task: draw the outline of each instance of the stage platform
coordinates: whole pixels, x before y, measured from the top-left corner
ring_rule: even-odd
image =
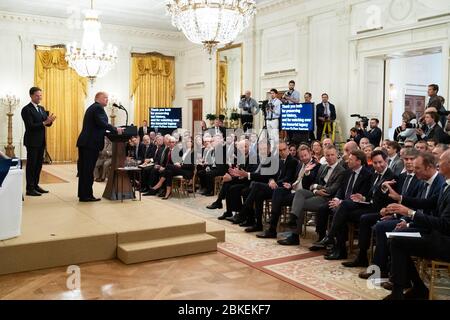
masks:
[[[50,184],[41,184],[51,192],[40,197],[25,197],[22,224],[22,236],[12,239],[0,241],[0,274],[4,274],[118,258],[128,264],[212,251],[216,250],[218,241],[225,241],[225,230],[218,225],[207,223],[202,219],[189,214],[190,209],[171,204],[171,200],[166,201],[152,197],[137,201],[112,202],[104,199],[100,202],[90,203],[79,203],[76,198],[77,190],[76,165],[44,165],[44,170],[61,180],[53,179]],[[94,194],[101,196],[105,183],[94,183]]]

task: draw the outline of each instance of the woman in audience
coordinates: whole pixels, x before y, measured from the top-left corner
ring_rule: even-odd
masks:
[[[289,152],[293,158],[298,159],[297,156],[297,146],[294,144],[293,144],[289,146]]]
[[[363,151],[366,155],[367,159],[367,167],[372,168],[373,165],[371,157],[371,154],[374,150],[374,146],[371,144],[367,145],[363,150]]]
[[[317,141],[313,141],[311,145],[312,152],[312,156],[318,163],[323,157],[323,150],[321,142],[316,140]]]
[[[170,198],[172,194],[172,182],[174,176],[182,176],[184,179],[189,180],[193,178],[195,167],[194,163],[194,159],[193,144],[191,140],[186,140],[186,150],[176,149],[175,153],[178,157],[178,159],[174,159],[175,163],[173,164],[169,164],[161,174],[161,178],[157,185],[161,186],[166,185],[165,196],[161,199],[166,200]]]

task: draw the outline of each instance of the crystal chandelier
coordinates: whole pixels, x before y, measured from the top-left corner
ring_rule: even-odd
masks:
[[[211,54],[216,47],[221,44],[224,45],[233,42],[236,38],[249,24],[256,12],[256,5],[255,0],[167,0],[167,11],[172,17],[172,24],[184,33],[187,38],[192,42],[198,44],[203,44],[204,48]]]
[[[100,34],[101,25],[98,19],[98,13],[93,8],[93,0],[91,0],[91,9],[86,11],[85,15],[85,19],[83,23],[83,36],[81,48],[78,48],[76,41],[67,45],[66,60],[71,68],[72,67],[81,77],[86,77],[93,83],[97,77],[102,77],[112,69],[117,61],[117,47],[108,44],[106,48],[104,48],[104,44],[101,39]]]

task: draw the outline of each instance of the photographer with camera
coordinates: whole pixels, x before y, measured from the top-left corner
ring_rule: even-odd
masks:
[[[317,131],[317,140],[321,140],[324,128],[326,123],[328,122],[332,122],[336,120],[336,110],[334,105],[330,103],[329,102],[329,97],[327,93],[323,93],[322,96],[322,103],[318,104],[317,107],[316,113]],[[332,132],[328,132],[329,135]]]
[[[295,90],[295,81],[291,80],[289,83],[289,90],[285,92],[281,100],[283,104],[296,104],[300,103],[300,94],[299,92]]]
[[[351,114],[350,117],[355,117],[359,118],[354,127],[358,130],[358,134],[365,138],[369,139],[369,143],[376,147],[379,146],[382,138],[382,130],[378,127],[379,123],[379,119],[375,118],[370,119],[370,124],[369,119],[365,116],[362,116],[358,114]],[[367,129],[370,125],[370,129],[368,131]]]
[[[251,97],[251,93],[248,89],[242,97],[241,95],[241,99],[239,103],[239,109],[241,109],[241,124],[242,122],[244,132],[245,132],[249,129],[253,129],[253,115],[257,113],[258,109],[258,104],[256,100]]]
[[[413,112],[409,111],[405,111],[402,115],[402,125],[398,128],[400,128],[400,131],[396,137],[394,134],[394,140],[398,141],[401,145],[405,140],[409,139],[415,142],[418,140],[416,130],[413,128],[417,127],[417,121],[416,116]]]

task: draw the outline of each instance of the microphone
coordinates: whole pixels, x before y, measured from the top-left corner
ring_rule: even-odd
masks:
[[[122,110],[125,108],[121,105],[119,105],[115,103],[113,103],[113,107],[115,107],[119,109],[123,109]]]

